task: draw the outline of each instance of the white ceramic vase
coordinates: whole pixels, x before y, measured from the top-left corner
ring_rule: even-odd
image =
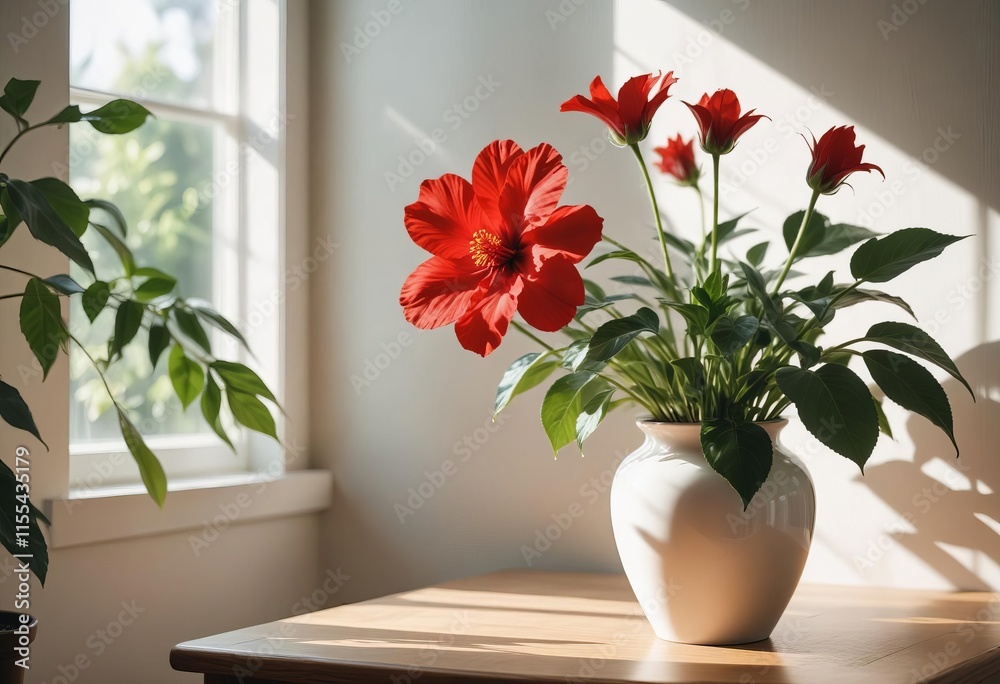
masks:
[[[637,422],[647,439],[619,465],[611,488],[611,514],[615,539],[626,575],[643,610],[658,637],[675,642],[712,645],[748,643],[768,638],[786,607],[799,581],[810,547],[815,515],[815,495],[812,481],[802,462],[780,446],[776,437],[788,421],[760,423],[775,443],[771,473],[745,512],[740,496],[706,461],[701,450],[699,424]]]

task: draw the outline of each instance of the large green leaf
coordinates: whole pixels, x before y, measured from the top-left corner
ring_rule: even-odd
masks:
[[[185,409],[196,399],[201,392],[204,385],[204,372],[199,364],[186,356],[182,348],[178,345],[174,345],[168,358],[168,371],[171,382],[177,395]]]
[[[0,107],[20,122],[25,122],[24,116],[33,101],[40,83],[38,80],[23,80],[12,78],[6,84],[3,94],[0,98]]]
[[[922,330],[910,324],[899,322],[883,322],[872,325],[864,339],[883,344],[918,357],[936,365],[946,371],[965,386],[974,399],[976,397],[971,387],[961,374],[954,362],[938,343]]]
[[[803,233],[795,260],[805,258],[835,254],[856,243],[876,236],[877,234],[866,228],[845,224],[831,224],[830,219],[818,212],[814,212]],[[783,235],[787,248],[791,250],[802,222],[805,212],[799,211],[786,218],[783,227]]]
[[[131,251],[123,241],[109,229],[101,224],[93,223],[94,227],[98,232],[113,249],[117,254],[125,272],[125,275],[130,277],[136,272],[136,266],[135,261]]]
[[[757,424],[721,419],[703,421],[701,429],[701,443],[703,452],[709,464],[727,480],[740,496],[745,510],[768,476],[773,462],[773,447],[769,434]]]
[[[747,344],[755,335],[759,327],[759,321],[755,316],[745,315],[734,319],[729,316],[724,316],[718,319],[712,329],[711,339],[723,355],[730,356]]]
[[[72,295],[82,293],[85,291],[83,287],[67,274],[58,274],[43,279],[43,282],[53,289],[65,295]]]
[[[94,267],[91,258],[75,233],[65,222],[49,202],[42,190],[30,183],[8,178],[6,189],[11,202],[27,226],[34,238],[55,248],[93,275]]]
[[[0,416],[6,423],[15,428],[26,431],[33,435],[48,449],[48,446],[41,437],[29,408],[16,388],[0,380]]]
[[[30,569],[44,586],[49,562],[47,546],[39,522],[50,523],[40,510],[36,508],[21,489],[23,485],[18,482],[13,471],[5,462],[0,461],[0,542],[11,555],[24,554],[31,556]],[[18,529],[27,520],[27,535],[24,528]]]
[[[274,418],[263,403],[253,394],[242,392],[227,386],[226,394],[229,406],[234,418],[241,424],[248,428],[277,439],[276,428]]]
[[[92,323],[96,318],[105,308],[110,298],[110,287],[108,283],[98,280],[91,284],[84,292],[81,298],[81,302],[84,312]]]
[[[91,209],[99,209],[107,213],[113,220],[123,238],[127,235],[127,224],[124,216],[118,207],[109,201],[101,199],[93,198],[83,202]]]
[[[544,397],[541,408],[541,422],[555,453],[575,440],[577,436],[576,426],[578,417],[584,408],[585,387],[598,377],[591,372],[578,372],[558,378],[551,386]]]
[[[941,234],[926,228],[906,228],[877,239],[871,239],[861,245],[855,252],[851,260],[851,272],[856,279],[872,282],[887,282],[919,263],[936,257],[948,246],[967,237]]]
[[[119,408],[118,412],[120,428],[126,445],[137,464],[143,482],[147,491],[156,504],[162,508],[165,501],[167,490],[167,482],[165,474],[159,461],[146,444],[141,435],[123,411]]]
[[[779,369],[775,376],[779,389],[795,404],[803,424],[821,443],[856,463],[862,471],[876,444],[879,432],[877,415],[868,387],[855,373],[844,366],[836,364],[826,364],[815,371],[786,367]]]
[[[908,410],[919,414],[927,418],[945,432],[955,447],[958,456],[958,447],[954,434],[952,413],[946,393],[929,371],[909,357],[885,350],[873,350],[864,352],[863,356],[865,363],[875,382],[888,398]]]
[[[559,365],[556,360],[546,360],[549,354],[533,352],[519,357],[505,372],[497,388],[494,407],[494,416],[500,413],[514,397],[536,386],[546,379]]]
[[[245,349],[249,349],[249,344],[242,334],[230,321],[215,310],[211,303],[202,299],[193,298],[185,300],[185,304],[190,307],[198,317],[213,326],[225,332],[235,338],[243,345]]]
[[[586,356],[587,361],[606,361],[612,358],[628,345],[635,337],[644,332],[655,334],[659,331],[659,319],[655,312],[646,307],[642,307],[635,314],[621,318],[611,320],[599,327],[591,339]]]
[[[206,352],[211,354],[211,344],[208,336],[195,314],[180,308],[173,308],[172,311],[179,328],[183,334],[195,342]]]
[[[159,358],[163,352],[169,345],[171,340],[171,336],[168,329],[162,320],[156,320],[150,325],[148,337],[148,348],[151,365],[155,368]]]
[[[42,192],[52,208],[63,222],[70,228],[77,237],[82,236],[87,230],[90,212],[89,206],[83,202],[72,188],[57,178],[47,177],[32,181],[30,184]]]
[[[242,392],[261,396],[277,404],[277,399],[261,378],[252,370],[243,364],[220,360],[216,360],[209,365],[219,376],[228,390]]]
[[[222,401],[220,388],[210,372],[205,376],[205,384],[200,404],[202,413],[206,421],[213,430],[231,449],[235,449],[220,420],[220,413]]]
[[[66,327],[61,315],[59,299],[42,281],[36,278],[31,278],[26,285],[21,302],[19,316],[21,330],[33,353],[41,365],[43,372],[43,378],[46,377],[68,335]]]
[[[45,123],[52,124],[60,124],[87,121],[99,132],[107,134],[122,134],[130,132],[142,125],[151,114],[146,108],[139,104],[125,99],[116,99],[91,112],[83,113],[77,105],[68,106]]]
[[[915,319],[917,319],[910,305],[904,299],[880,291],[860,288],[854,288],[841,296],[834,304],[835,309],[847,308],[859,303],[874,301],[892,304],[902,309]]]
[[[587,383],[582,400],[583,407],[576,421],[576,436],[578,447],[582,450],[584,441],[593,433],[607,415],[615,389],[602,380]]]
[[[116,315],[114,329],[114,334],[109,347],[109,361],[120,353],[122,349],[134,339],[141,326],[145,309],[141,304],[132,300],[125,300],[119,305]]]

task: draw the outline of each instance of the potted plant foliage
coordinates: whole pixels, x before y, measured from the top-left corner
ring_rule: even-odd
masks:
[[[242,333],[206,301],[176,296],[177,279],[154,266],[139,264],[130,247],[126,217],[110,202],[100,199],[82,199],[64,182],[53,177],[28,181],[9,177],[2,165],[12,147],[28,135],[54,127],[85,122],[102,134],[125,134],[141,126],[151,114],[141,105],[121,98],[87,113],[74,104],[46,119],[30,121],[27,114],[40,82],[10,79],[0,97],[0,108],[13,119],[17,131],[0,152],[0,251],[16,230],[27,230],[35,240],[61,252],[79,267],[84,276],[32,273],[0,257],[0,268],[24,280],[15,291],[0,294],[4,306],[18,306],[18,325],[45,377],[61,355],[73,345],[88,357],[105,388],[126,445],[137,464],[147,492],[162,507],[167,494],[167,481],[160,463],[135,426],[122,397],[112,391],[105,379],[106,370],[121,360],[124,349],[145,339],[151,365],[166,364],[173,389],[185,409],[198,399],[204,420],[223,441],[233,447],[223,419],[225,405],[234,423],[277,439],[275,422],[264,401],[277,405],[275,396],[255,372],[244,365],[215,357],[209,331],[214,328],[246,345]],[[21,468],[0,461],[0,543],[44,583],[48,569],[48,554],[40,523],[49,523],[31,501]],[[78,297],[91,324],[101,316],[114,318],[113,331],[102,356],[94,356],[69,328],[62,314],[62,299]],[[14,378],[0,378],[0,417],[7,425],[31,434],[44,445],[44,440]],[[120,271],[112,277],[98,277],[90,254],[81,239],[88,232],[106,242],[118,257]]]
[[[555,149],[544,143],[526,151],[510,140],[495,140],[475,158],[470,181],[451,173],[422,183],[417,201],[405,208],[404,223],[411,239],[432,254],[405,282],[399,299],[407,319],[421,329],[452,325],[462,346],[485,357],[496,349],[511,326],[541,346],[516,360],[504,374],[495,397],[497,413],[515,397],[559,374],[542,399],[541,422],[554,451],[588,438],[611,410],[623,405],[639,407],[646,416],[637,421],[646,441],[619,465],[610,495],[613,529],[625,572],[657,635],[687,643],[732,644],[768,638],[797,585],[811,543],[815,508],[814,488],[803,464],[776,440],[793,403],[804,426],[822,443],[863,468],[880,434],[891,432],[878,399],[851,366],[863,365],[886,398],[940,426],[954,443],[952,413],[944,390],[920,361],[940,367],[969,387],[950,358],[934,340],[911,322],[883,321],[855,340],[827,341],[823,331],[842,310],[870,302],[886,302],[912,318],[913,312],[905,300],[876,288],[963,239],[918,226],[880,235],[862,227],[833,222],[816,209],[820,198],[837,192],[852,174],[882,170],[864,159],[852,126],[836,126],[803,147],[803,180],[810,193],[807,208],[788,217],[778,235],[761,231],[760,241],[733,259],[719,249],[733,238],[755,233],[741,226],[742,217],[719,220],[719,167],[744,134],[767,117],[742,109],[735,92],[722,89],[689,105],[712,173],[711,219],[697,244],[665,230],[652,181],[640,147],[676,79],[669,73],[631,77],[614,97],[597,77],[588,96],[576,95],[561,110],[589,113],[607,125],[611,142],[634,153],[649,192],[658,247],[652,255],[603,234],[603,220],[591,206],[558,206],[569,173]],[[700,193],[701,174],[692,142],[676,136],[658,150],[660,169]],[[810,285],[792,284],[799,262],[853,248],[849,274],[828,273]],[[579,266],[601,241],[609,248],[589,260],[586,269],[609,262],[628,265],[630,273],[611,277],[624,291],[609,294],[595,281],[581,278]],[[561,341],[544,339],[535,332],[564,334]]]

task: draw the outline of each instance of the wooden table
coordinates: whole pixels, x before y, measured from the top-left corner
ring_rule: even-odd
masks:
[[[912,684],[916,682],[1000,682],[1000,594],[931,592],[860,588],[801,586],[770,640],[733,647],[690,646],[661,641],[652,634],[623,576],[512,571],[457,581],[318,612],[180,644],[170,652],[174,669],[205,674],[205,684],[353,683],[436,684],[523,682],[695,682],[811,684]]]

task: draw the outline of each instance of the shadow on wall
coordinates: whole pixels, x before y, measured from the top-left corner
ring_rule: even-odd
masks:
[[[774,6],[742,0],[660,0],[698,22],[723,27],[722,37],[808,89],[821,86],[833,93],[829,103],[849,117],[965,189],[993,209],[1000,209],[1000,154],[993,113],[1000,104],[1000,90],[994,86],[1000,58],[1000,3],[982,0],[943,3],[924,0],[840,0],[836,2],[782,3],[778,12]],[[952,143],[963,146],[962,154],[946,154]],[[732,17],[730,24],[720,24],[720,16]],[[822,30],[833,25],[839,30]]]
[[[894,542],[902,545],[956,587],[969,590],[992,590],[989,581],[980,574],[1000,566],[1000,459],[997,454],[1000,436],[1000,342],[991,342],[974,348],[955,361],[976,392],[976,404],[972,403],[965,388],[955,379],[942,383],[952,400],[956,437],[962,450],[959,459],[954,459],[954,448],[940,430],[922,417],[912,415],[905,428],[916,447],[913,462],[895,461],[867,468],[864,477],[857,478],[913,527],[910,531],[890,535]],[[947,547],[955,547],[958,554],[975,553],[965,564],[948,552]],[[928,474],[939,458],[949,467],[940,469],[941,477]]]

